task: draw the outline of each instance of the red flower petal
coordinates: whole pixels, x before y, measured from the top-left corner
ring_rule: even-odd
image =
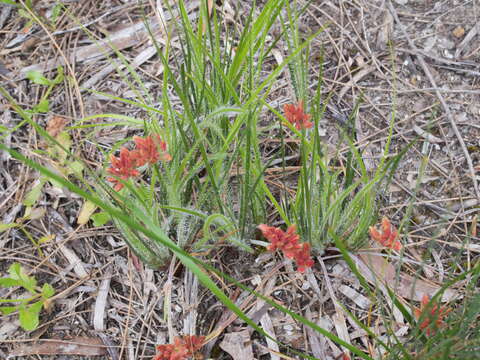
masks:
[[[135,169],[136,165],[136,161],[132,154],[128,149],[123,147],[120,151],[120,155],[118,158],[112,155],[110,156],[111,163],[111,167],[107,169],[107,172],[123,180],[127,180],[128,178],[138,176],[139,174],[138,170]],[[106,180],[115,184],[114,189],[118,191],[123,188],[123,184],[117,178],[111,177]]]
[[[300,238],[296,231],[296,225],[291,225],[285,232],[280,229],[262,224],[257,227],[262,231],[263,236],[270,241],[270,243],[267,248],[269,251],[281,250],[287,258],[296,260],[299,272],[303,272],[308,267],[313,266],[313,260],[310,256],[310,245],[307,243],[299,243]]]
[[[419,324],[419,328],[423,330],[426,329],[426,335],[429,336],[434,334],[435,330],[445,325],[443,318],[452,310],[445,307],[441,307],[437,304],[430,305],[429,313],[424,315],[423,315],[430,302],[430,299],[428,295],[424,294],[421,300],[420,309],[416,308],[414,310],[414,314],[417,319],[423,317],[423,321]],[[433,319],[433,324],[431,323]]]
[[[390,222],[388,218],[384,217],[381,223],[381,229],[380,233],[375,227],[370,227],[369,231],[371,238],[380,243],[382,246],[390,248],[397,251],[400,251],[402,247],[401,243],[397,239],[398,233],[393,227]]]
[[[136,166],[142,166],[147,163],[154,164],[160,160],[167,161],[171,161],[171,156],[166,152],[167,146],[165,142],[161,140],[160,136],[157,134],[143,138],[136,136],[133,139],[136,145],[136,148],[133,152],[136,162]]]
[[[284,110],[285,118],[299,130],[311,128],[314,124],[312,122],[308,121],[311,116],[305,113],[303,109],[303,102],[304,101],[300,100],[297,105],[293,104],[284,104]]]
[[[205,338],[204,336],[186,335],[187,336],[175,337],[173,344],[160,345],[156,347],[157,353],[152,360],[185,360],[192,357],[203,345]]]

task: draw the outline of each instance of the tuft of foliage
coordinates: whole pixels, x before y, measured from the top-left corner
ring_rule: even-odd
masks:
[[[27,292],[29,296],[9,299],[0,299],[0,304],[11,303],[15,305],[0,306],[0,312],[4,315],[9,315],[13,313],[18,312],[21,327],[27,331],[35,330],[39,325],[39,315],[42,308],[48,309],[50,305],[50,298],[55,294],[55,290],[50,284],[46,283],[41,287],[37,286],[37,280],[32,276],[28,276],[19,263],[14,263],[8,269],[9,277],[0,278],[0,286],[6,288],[12,288],[21,287]]]

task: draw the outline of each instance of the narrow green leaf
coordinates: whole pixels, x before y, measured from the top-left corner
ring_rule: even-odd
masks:
[[[0,224],[0,233],[1,233],[7,230],[12,228],[17,227],[20,225],[16,223],[10,223],[8,224]]]
[[[15,1],[11,0],[0,0],[0,3],[8,4],[9,5],[18,6],[18,5]]]
[[[48,180],[53,187],[58,189],[62,189],[63,187],[62,183],[54,179],[51,178]]]

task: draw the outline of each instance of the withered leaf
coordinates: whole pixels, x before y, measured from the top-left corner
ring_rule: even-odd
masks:
[[[46,128],[47,133],[51,136],[55,137],[61,132],[62,132],[68,121],[63,117],[57,116],[53,116],[48,122]]]

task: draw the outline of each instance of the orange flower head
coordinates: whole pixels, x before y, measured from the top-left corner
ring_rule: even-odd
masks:
[[[192,335],[188,336],[184,336],[183,339],[184,348],[185,346],[188,350],[190,354],[194,354],[196,352],[202,347],[205,340],[205,336],[199,336]]]
[[[314,124],[308,120],[310,119],[311,115],[305,113],[303,107],[303,100],[299,100],[298,105],[292,104],[285,104],[284,107],[285,118],[292,124],[295,125],[296,129],[298,130],[311,128]]]
[[[400,251],[402,247],[401,243],[397,239],[398,233],[391,224],[388,218],[383,217],[381,225],[381,231],[379,231],[374,227],[369,227],[369,232],[371,237],[378,242],[383,246],[398,251]]]
[[[262,231],[263,236],[270,242],[267,249],[271,251],[281,250],[287,258],[295,260],[297,264],[299,272],[304,272],[306,268],[313,266],[313,261],[310,256],[310,245],[307,243],[299,243],[300,237],[296,232],[296,225],[291,225],[285,232],[278,228],[269,226],[264,224],[262,224],[257,227]]]
[[[145,165],[146,163],[155,164],[160,160],[165,161],[169,161],[173,158],[166,152],[167,146],[165,142],[161,140],[160,136],[157,134],[152,136],[150,135],[144,138],[139,137],[135,136],[133,139],[136,145],[136,149],[133,151],[133,155],[136,161],[136,165],[139,167]]]
[[[314,263],[313,259],[311,258],[310,251],[310,244],[306,243],[301,243],[302,247],[301,248],[296,255],[295,258],[298,268],[299,273],[300,272],[304,272],[308,267],[312,267]]]
[[[427,336],[433,335],[435,333],[435,329],[442,328],[445,324],[443,319],[451,310],[443,306],[439,308],[438,304],[431,305],[429,309],[429,313],[422,315],[424,314],[427,309],[430,299],[428,295],[424,294],[422,298],[421,303],[420,309],[416,308],[414,310],[414,314],[417,319],[419,319],[423,316],[423,320],[419,326],[422,330],[426,329]],[[430,326],[432,321],[433,319],[433,326]]]
[[[175,337],[174,344],[159,345],[156,347],[157,353],[152,360],[185,360],[193,356],[203,345],[205,338],[204,336],[186,335],[187,336]]]
[[[132,152],[127,149],[123,147],[120,151],[120,155],[118,158],[113,155],[110,156],[111,163],[111,167],[107,169],[107,172],[118,177],[117,178],[111,177],[106,179],[110,182],[113,182],[115,185],[113,190],[118,191],[123,188],[123,185],[118,178],[122,179],[123,180],[127,180],[128,178],[138,176],[139,174],[138,170],[135,169],[136,163],[135,157],[132,156]]]
[[[296,225],[293,225],[288,228],[286,233],[278,228],[265,225],[266,224],[262,224],[257,227],[262,231],[263,236],[271,243],[268,245],[267,249],[271,251],[275,251],[278,249],[283,251],[286,250],[287,252],[294,251],[294,249],[298,248],[298,243],[300,238],[298,234],[296,234]],[[286,256],[292,259],[292,256]]]

